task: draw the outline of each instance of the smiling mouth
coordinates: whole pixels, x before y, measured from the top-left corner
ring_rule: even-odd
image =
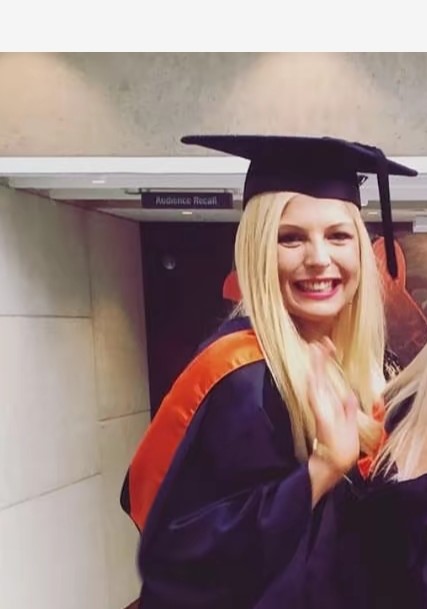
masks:
[[[308,280],[296,281],[294,285],[302,292],[317,293],[328,293],[334,290],[338,285],[343,282],[339,279],[324,279],[322,280]]]

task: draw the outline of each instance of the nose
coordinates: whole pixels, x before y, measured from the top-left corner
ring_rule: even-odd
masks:
[[[326,268],[331,263],[331,259],[330,254],[328,243],[323,239],[317,239],[311,241],[307,243],[305,259],[305,263],[307,266],[314,267]]]

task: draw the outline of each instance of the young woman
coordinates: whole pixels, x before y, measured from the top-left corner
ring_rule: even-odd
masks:
[[[379,150],[328,138],[303,138],[210,136],[183,138],[186,143],[195,143],[252,159],[245,182],[245,208],[236,236],[235,261],[242,300],[234,317],[223,324],[212,338],[205,342],[165,398],[133,460],[122,491],[122,504],[142,532],[138,563],[143,580],[142,609],[277,609],[277,599],[269,593],[278,577],[289,595],[282,606],[306,606],[306,591],[300,562],[323,530],[332,535],[335,525],[334,494],[349,483],[344,479],[361,454],[373,457],[382,438],[382,426],[373,417],[374,404],[383,390],[384,322],[380,283],[371,244],[359,212],[360,203],[358,170],[380,174],[384,194],[384,174],[414,175],[413,171],[386,160]],[[393,252],[388,251],[391,268]]]

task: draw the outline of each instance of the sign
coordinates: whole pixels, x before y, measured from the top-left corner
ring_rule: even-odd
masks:
[[[229,192],[157,192],[151,191],[149,192],[141,192],[141,204],[143,209],[233,209],[233,195]]]

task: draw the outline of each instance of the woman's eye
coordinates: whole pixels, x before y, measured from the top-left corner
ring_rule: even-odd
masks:
[[[303,237],[301,234],[293,233],[287,233],[279,235],[278,239],[279,243],[292,244],[294,244],[299,243],[303,241]]]
[[[336,241],[343,241],[348,240],[354,238],[352,237],[354,236],[349,233],[341,231],[337,231],[329,235],[329,239]]]

